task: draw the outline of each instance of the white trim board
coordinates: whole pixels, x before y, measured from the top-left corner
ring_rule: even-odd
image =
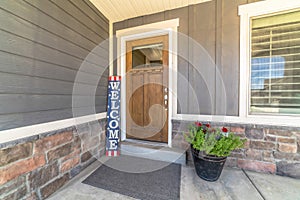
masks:
[[[121,91],[127,91],[126,90],[126,80],[125,76],[126,72],[126,43],[127,41],[168,34],[169,36],[169,98],[168,113],[169,117],[168,120],[168,146],[171,147],[172,145],[172,124],[171,122],[173,114],[177,112],[177,73],[177,29],[179,25],[179,18],[176,19],[168,20],[160,22],[148,24],[140,26],[119,30],[116,32],[117,40],[118,44],[117,45],[118,70],[117,74],[122,77],[121,86]],[[121,139],[122,141],[126,139],[126,107],[122,105],[126,105],[126,92],[121,92]]]
[[[114,41],[113,34],[113,24],[110,20],[109,25],[109,76],[112,76],[113,74],[113,62],[114,64],[113,57],[113,39]]]
[[[79,117],[67,119],[56,121],[39,124],[28,126],[17,128],[1,131],[0,132],[0,143],[4,143],[19,139],[37,135],[43,133],[57,130],[81,124],[106,118],[106,112],[102,112],[104,113],[95,114]]]
[[[262,15],[267,15],[273,13],[280,12],[282,11],[295,9],[300,7],[300,1],[298,0],[290,0],[286,1],[278,0],[266,0],[264,1],[258,2],[247,4],[246,4],[239,6],[238,11],[239,15],[243,17],[250,17]]]
[[[171,119],[176,120],[178,120],[196,122],[194,121],[211,122],[217,122],[227,124],[225,123],[246,124],[262,125],[283,126],[293,127],[297,128],[300,127],[299,118],[295,117],[287,117],[286,120],[282,120],[282,117],[274,116],[260,116],[259,118],[256,116],[243,117],[235,116],[231,116],[211,115],[202,115],[182,114],[178,114]]]
[[[137,34],[148,34],[146,33],[156,29],[157,30],[174,29],[174,27],[176,27],[176,31],[177,33],[177,28],[179,25],[179,18],[175,18],[177,19],[173,19],[159,22],[152,23],[134,27],[124,29],[116,31],[116,37],[119,38],[124,37],[128,37],[132,36],[134,39]]]

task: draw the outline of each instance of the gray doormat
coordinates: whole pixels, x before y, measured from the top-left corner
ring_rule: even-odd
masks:
[[[102,165],[82,182],[84,183],[93,186],[139,199],[148,200],[176,200],[180,199],[181,166],[180,164],[157,161],[129,156],[121,156],[109,160],[109,161]]]

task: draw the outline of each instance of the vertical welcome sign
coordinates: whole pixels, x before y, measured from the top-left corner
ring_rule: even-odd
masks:
[[[106,141],[106,156],[116,156],[120,155],[119,145],[120,137],[120,88],[121,86],[120,81],[121,77],[119,76],[111,76],[109,77],[108,88],[108,95],[107,116],[107,120]]]

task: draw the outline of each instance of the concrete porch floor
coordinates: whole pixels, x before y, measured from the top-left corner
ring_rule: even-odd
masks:
[[[201,179],[195,173],[193,166],[182,166],[180,199],[189,200],[196,200],[200,199],[209,200],[257,200],[261,199],[274,200],[292,200],[300,200],[300,180],[273,175],[257,173],[248,171],[243,171],[239,169],[225,168],[219,180],[215,182],[208,182]],[[109,191],[90,186],[82,183],[82,181],[101,165],[101,162],[97,161],[93,163],[61,189],[48,198],[51,200],[96,200],[129,199],[133,199],[133,198]]]

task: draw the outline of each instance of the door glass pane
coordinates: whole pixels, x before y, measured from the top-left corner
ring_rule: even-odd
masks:
[[[163,44],[159,43],[160,44],[153,44],[149,45],[137,46],[132,48],[132,69],[136,69],[148,67],[152,67],[161,66],[162,64],[162,56]]]

